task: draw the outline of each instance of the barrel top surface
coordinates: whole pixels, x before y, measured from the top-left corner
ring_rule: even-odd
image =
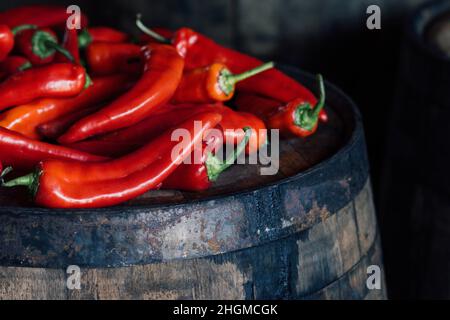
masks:
[[[202,257],[252,247],[306,230],[347,205],[367,184],[369,172],[362,124],[359,112],[353,102],[335,86],[326,82],[328,123],[321,124],[317,134],[307,139],[297,139],[281,142],[280,172],[273,176],[258,175],[259,165],[236,165],[224,174],[209,191],[198,193],[159,190],[151,192],[124,205],[104,209],[54,210],[33,207],[25,195],[17,199],[18,190],[0,193],[0,241],[3,245],[0,249],[0,265],[43,267],[59,267],[74,264],[91,267],[100,266],[110,267],[149,263],[174,259]],[[290,67],[282,68],[314,91],[317,85],[315,78]]]

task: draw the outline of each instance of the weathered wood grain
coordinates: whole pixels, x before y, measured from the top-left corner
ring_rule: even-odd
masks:
[[[19,267],[0,267],[0,298],[5,299],[271,299],[280,298],[303,299],[386,299],[386,289],[383,275],[382,288],[373,292],[366,287],[367,267],[373,263],[382,267],[382,263],[379,239],[375,237],[365,251],[360,251],[366,241],[360,239],[357,225],[375,235],[377,234],[376,225],[366,218],[359,222],[355,221],[357,216],[362,217],[375,214],[370,210],[365,210],[366,206],[360,204],[368,201],[367,196],[370,191],[370,180],[356,198],[338,212],[329,217],[324,216],[322,222],[308,230],[277,242],[236,252],[225,253],[217,256],[186,260],[176,260],[162,263],[118,268],[82,268],[81,290],[69,290],[66,286],[67,276],[64,269],[23,268]]]

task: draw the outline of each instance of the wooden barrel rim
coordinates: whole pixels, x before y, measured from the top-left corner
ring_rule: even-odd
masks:
[[[171,205],[150,205],[139,207],[116,207],[105,209],[59,211],[37,208],[0,207],[0,241],[5,244],[0,253],[0,265],[57,268],[73,264],[85,267],[113,267],[201,257],[253,247],[303,231],[334,214],[346,205],[362,190],[368,179],[368,165],[361,117],[354,103],[336,87],[326,83],[330,105],[338,110],[340,114],[348,116],[353,130],[347,143],[330,158],[305,171],[272,184],[251,190]],[[204,221],[226,221],[228,228],[212,231],[210,239],[198,239],[198,248],[187,250],[176,247],[167,248],[160,241],[161,232],[169,231],[168,224],[188,218],[199,225]],[[270,210],[271,206],[278,206],[290,191],[294,192],[292,197],[306,199],[299,217],[289,216],[290,221]],[[314,77],[284,66],[285,71],[311,86],[314,82]],[[238,198],[244,203],[254,203],[268,207],[251,208],[239,207]],[[253,213],[244,217],[235,213],[242,211]],[[53,239],[48,236],[56,234],[61,239]],[[67,243],[67,237],[72,237],[72,243]],[[317,198],[309,203],[312,194]],[[174,232],[173,236],[182,236]],[[216,241],[222,237],[225,241]],[[211,238],[216,242],[211,245]]]

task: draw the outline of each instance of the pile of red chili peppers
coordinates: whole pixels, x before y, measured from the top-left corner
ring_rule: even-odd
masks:
[[[190,191],[201,191],[210,188],[219,175],[231,165],[242,152],[253,154],[268,141],[267,129],[278,129],[284,138],[305,138],[315,133],[321,120],[326,123],[324,83],[319,75],[320,94],[319,98],[300,83],[275,68],[273,63],[265,63],[255,58],[220,45],[208,37],[188,28],[181,28],[175,31],[147,28],[138,16],[136,26],[141,35],[138,41],[127,33],[107,26],[90,26],[85,15],[80,18],[81,30],[67,28],[68,14],[63,6],[24,6],[0,13],[0,184],[4,187],[26,186],[30,189],[37,205],[53,208],[83,208],[111,206],[122,203],[154,189],[163,188]],[[173,150],[178,142],[171,140],[174,129],[182,129],[193,137],[174,157]],[[224,146],[225,142],[233,141],[234,152],[223,160],[211,151]],[[201,152],[200,162],[182,163],[197,151]],[[218,129],[222,138],[209,136],[210,129]]]

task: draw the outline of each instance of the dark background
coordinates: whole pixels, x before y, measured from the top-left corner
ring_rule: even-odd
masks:
[[[139,11],[143,14],[145,23],[152,26],[162,26],[175,29],[181,26],[189,26],[214,38],[220,43],[260,57],[293,65],[312,73],[322,73],[326,79],[336,84],[355,100],[363,115],[371,165],[375,200],[378,207],[381,191],[380,181],[385,163],[385,147],[389,138],[387,129],[391,115],[396,89],[405,20],[415,8],[427,1],[423,0],[207,0],[158,0],[62,1],[29,1],[23,0],[7,1],[3,0],[0,4],[2,10],[23,4],[38,3],[77,4],[89,15],[92,24],[101,24],[112,25],[135,33],[134,18]],[[373,3],[381,7],[382,30],[368,30],[366,26],[366,8]],[[396,296],[396,287],[389,287],[390,291]],[[378,213],[382,219],[383,212],[379,209]],[[385,266],[389,268],[389,260]]]

